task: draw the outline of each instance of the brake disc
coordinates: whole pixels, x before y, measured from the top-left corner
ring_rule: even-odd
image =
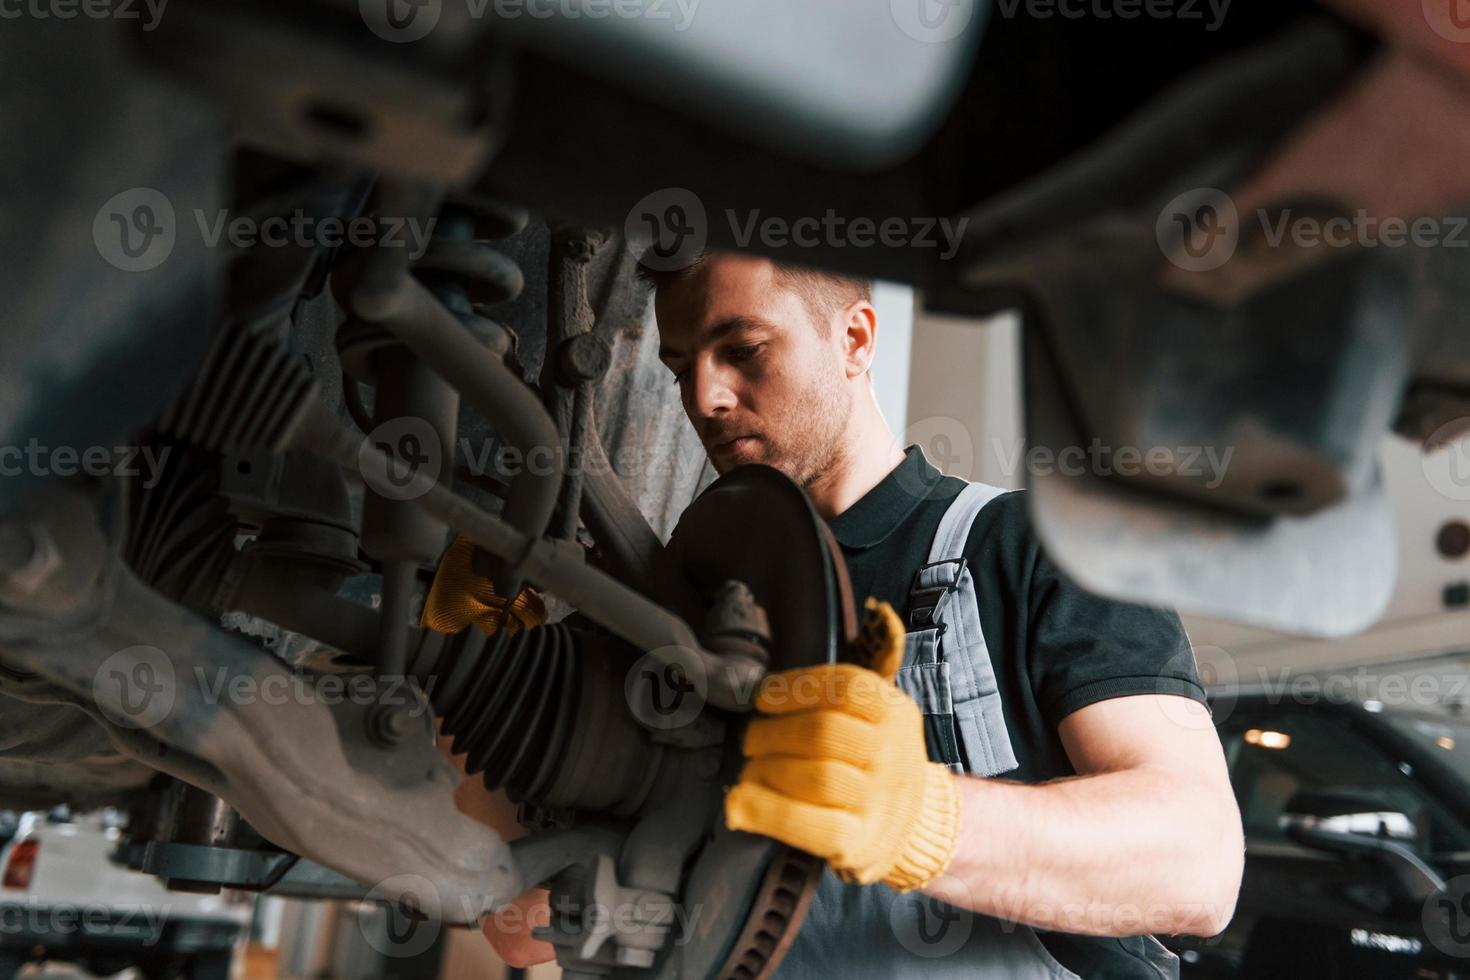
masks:
[[[856,612],[844,562],[835,539],[804,493],[784,474],[767,466],[738,467],[713,484],[685,511],[668,544],[674,564],[708,600],[731,578],[747,585],[770,622],[772,672],[840,660],[856,635]],[[657,970],[658,977],[707,977],[716,980],[746,980],[771,976],[799,931],[826,866],[820,859],[761,837],[725,830],[720,810],[709,843],[695,860],[680,901],[685,909],[714,909],[720,914],[701,917]],[[737,777],[744,723],[730,724],[726,739],[726,785]]]

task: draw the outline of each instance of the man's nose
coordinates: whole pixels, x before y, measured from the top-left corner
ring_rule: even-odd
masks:
[[[734,390],[727,373],[714,366],[706,366],[701,369],[692,369],[690,400],[690,412],[699,417],[709,417],[734,408],[737,402]]]

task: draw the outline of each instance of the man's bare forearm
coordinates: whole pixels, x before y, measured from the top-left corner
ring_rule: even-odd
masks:
[[[1210,780],[1182,776],[1177,770],[1142,767],[1031,785],[958,776],[962,805],[961,837],[948,871],[923,891],[973,911],[1050,930],[1106,936],[1164,933],[1212,935],[1222,930],[1232,914],[1241,872],[1243,844],[1234,800]]]
[[[530,888],[509,906],[487,916],[481,923],[482,931],[498,954],[509,966],[522,968],[552,961],[556,952],[551,945],[534,937],[533,928],[549,924],[550,914],[547,889]],[[460,770],[463,779],[455,794],[456,805],[465,814],[493,828],[508,842],[526,834],[516,819],[517,808],[504,791],[490,792],[479,777],[464,777],[463,757],[451,755],[449,739],[441,738],[439,743],[442,751]]]

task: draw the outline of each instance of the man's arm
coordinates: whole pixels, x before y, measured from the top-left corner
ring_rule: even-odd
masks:
[[[511,967],[524,968],[555,960],[555,950],[549,943],[533,938],[533,927],[550,924],[549,892],[544,888],[531,888],[516,899],[511,906],[485,918],[482,923],[482,931],[500,957]],[[526,834],[516,818],[517,808],[503,791],[490,792],[479,777],[464,777],[463,756],[453,756],[449,750],[450,740],[442,737],[439,742],[442,751],[460,769],[462,780],[455,793],[455,805],[467,815],[493,828],[504,840],[510,841]]]
[[[726,796],[726,821],[732,829],[764,834],[823,857],[845,881],[921,890],[982,913],[1061,930],[1119,937],[1157,931],[1213,934],[1223,929],[1232,913],[1244,859],[1240,823],[1217,735],[1204,706],[1182,695],[1122,695],[1077,709],[1058,726],[1078,777],[1037,786],[959,776],[928,760],[919,706],[892,683],[903,654],[903,625],[889,605],[870,600],[855,659],[872,669],[846,663],[796,669],[768,677],[757,694],[758,717],[747,726],[741,780]]]
[[[960,835],[947,872],[921,890],[956,905],[1003,919],[1071,933],[1112,936],[1154,933],[1213,935],[1224,930],[1233,912],[1243,866],[1243,842],[1240,819],[1219,740],[1205,706],[1174,695],[1143,695],[1105,700],[1078,710],[1062,721],[1058,731],[1078,776],[1035,786],[955,775],[960,791]]]

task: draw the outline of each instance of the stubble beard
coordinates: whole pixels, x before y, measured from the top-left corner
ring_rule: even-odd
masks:
[[[844,384],[825,389],[815,385],[793,408],[791,417],[783,421],[782,431],[792,433],[784,445],[772,446],[776,465],[805,490],[820,480],[834,476],[843,467],[849,452],[843,440],[853,411],[852,393]]]

